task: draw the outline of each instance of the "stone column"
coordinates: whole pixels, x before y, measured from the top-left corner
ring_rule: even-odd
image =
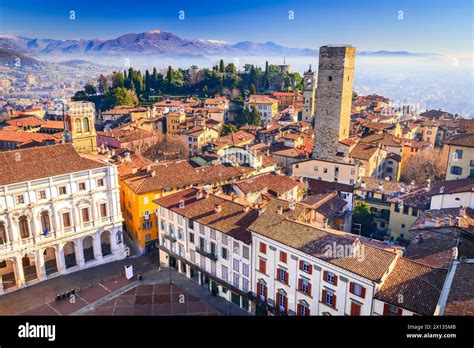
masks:
[[[91,209],[90,207],[91,213],[91,218],[93,222],[93,226],[97,226],[98,222],[97,224],[96,220],[100,219],[100,214],[98,210],[97,203],[92,197],[91,202]]]
[[[52,230],[54,231],[55,235],[55,237],[58,237],[60,235],[61,227],[60,220],[60,216],[59,216],[55,206],[56,205],[52,204],[52,213],[51,220]]]
[[[100,233],[98,233],[94,236],[93,237],[93,241],[94,257],[96,261],[101,261],[103,257],[102,255],[102,251],[100,239]]]
[[[15,277],[17,288],[21,288],[25,283],[26,282],[25,279],[23,267],[22,262],[22,258],[20,257],[15,257],[13,264]]]
[[[78,239],[75,244],[75,253],[77,267],[78,266],[82,268],[84,266],[85,262],[84,258],[84,254],[82,246],[82,242]]]
[[[77,232],[78,228],[82,229],[82,225],[80,217],[80,211],[74,204],[71,210],[73,226],[75,232]],[[79,218],[78,215],[78,211],[79,213]]]
[[[66,266],[65,262],[64,249],[62,248],[58,245],[55,249],[57,268],[59,273],[61,274],[66,273]]]
[[[8,224],[7,233],[10,233],[10,241],[13,242],[19,240],[19,233],[18,229],[15,228],[15,224],[13,219],[11,215],[9,213],[7,217]]]
[[[39,279],[42,281],[47,279],[45,264],[44,256],[42,251],[40,250],[39,250],[35,253],[36,259],[36,270],[38,279]]]

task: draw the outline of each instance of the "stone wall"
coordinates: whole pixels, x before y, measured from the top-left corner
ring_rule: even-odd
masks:
[[[338,141],[349,138],[351,105],[352,99],[352,88],[354,71],[355,53],[355,47],[347,46],[322,46],[320,50],[318,73],[318,80],[316,92],[315,121],[315,135],[313,153],[313,158],[329,160],[334,158],[338,150]]]

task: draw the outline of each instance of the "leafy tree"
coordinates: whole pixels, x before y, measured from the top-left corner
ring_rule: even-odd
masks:
[[[77,91],[72,98],[73,101],[80,101],[87,100],[87,95],[82,89],[81,91]]]
[[[219,71],[220,73],[224,73],[225,71],[225,65],[223,59],[220,59],[219,66]]]
[[[154,67],[151,79],[151,88],[156,94],[159,90],[160,84],[159,80],[159,76],[156,67]],[[160,75],[162,78],[161,74]]]
[[[145,73],[144,86],[144,91],[147,96],[150,94],[151,86],[151,78],[150,74],[148,70],[147,69]]]
[[[137,95],[140,96],[143,92],[144,87],[143,85],[143,81],[141,73],[141,71],[134,71],[133,74],[133,85]]]
[[[96,87],[89,83],[88,83],[84,86],[84,90],[85,94],[90,95],[96,95],[97,93]]]
[[[102,110],[107,110],[121,105],[130,106],[134,105],[137,101],[137,97],[132,92],[128,90],[123,87],[118,87],[108,91],[106,94],[101,106]]]
[[[108,89],[109,88],[107,79],[101,74],[97,82],[98,82],[98,89],[97,87],[98,92],[102,95],[105,94],[105,93]]]
[[[145,157],[152,161],[157,161],[172,160],[183,159],[187,158],[188,154],[188,148],[186,144],[181,137],[177,136],[170,136],[168,135],[159,137],[156,143],[147,149],[144,154]]]
[[[352,215],[352,219],[353,223],[361,224],[361,235],[368,237],[372,234],[373,228],[372,224],[374,220],[374,216],[370,213],[369,206],[365,203],[361,203],[356,205],[353,211]]]
[[[251,95],[255,95],[257,94],[255,84],[252,83],[250,86],[250,93]]]
[[[171,66],[169,66],[168,69],[166,77],[166,81],[167,87],[170,91],[171,89],[173,77],[173,70]]]
[[[401,180],[407,183],[411,183],[411,181],[415,181],[415,184],[422,186],[427,186],[427,180],[430,179],[432,183],[444,180],[446,172],[447,158],[447,152],[442,150],[429,148],[409,157],[405,163],[402,163]]]
[[[259,112],[255,106],[252,106],[252,107],[247,117],[248,124],[256,125],[257,126],[261,126],[262,122],[261,117],[261,112]]]
[[[223,124],[222,128],[221,129],[220,135],[223,136],[227,135],[232,132],[237,132],[238,128],[234,125],[230,124]]]
[[[124,74],[121,72],[117,72],[112,75],[112,89],[114,89],[120,87],[122,88],[125,87],[125,81]]]
[[[236,67],[233,63],[229,63],[226,68],[225,70],[226,72],[231,74],[234,75],[236,74]]]

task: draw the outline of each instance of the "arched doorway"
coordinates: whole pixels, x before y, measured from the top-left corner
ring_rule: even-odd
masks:
[[[43,251],[43,255],[45,264],[46,275],[49,275],[58,272],[55,249],[52,247],[48,247]]]
[[[16,279],[14,269],[14,264],[12,260],[3,260],[5,261],[0,261],[0,274],[2,282],[3,288],[5,290],[16,286]]]
[[[79,133],[81,133],[82,132],[81,121],[79,118],[76,118],[74,121],[74,132]]]
[[[68,268],[76,266],[76,258],[75,251],[74,242],[70,241],[64,245],[63,249],[65,262],[66,268]]]
[[[105,256],[111,254],[110,238],[111,234],[109,231],[104,231],[101,235],[101,246],[102,256]]]
[[[82,122],[82,131],[85,132],[89,132],[90,130],[89,124],[89,120],[86,118],[84,118]]]
[[[27,282],[38,278],[37,274],[36,265],[36,259],[34,254],[25,254],[22,259],[22,265],[24,274],[25,282]]]
[[[88,236],[84,238],[82,244],[83,248],[84,260],[86,262],[93,261],[94,259],[93,239],[91,236]]]

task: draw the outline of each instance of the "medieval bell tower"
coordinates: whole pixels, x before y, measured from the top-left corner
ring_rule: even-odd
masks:
[[[315,74],[312,70],[310,64],[309,70],[304,73],[303,80],[303,98],[302,117],[302,121],[308,122],[313,124],[314,116],[314,112],[316,84],[316,78]]]
[[[63,117],[64,123],[64,127],[67,134],[65,138],[72,142],[77,151],[82,153],[89,154],[97,152],[97,144],[96,133],[94,124],[95,116],[95,108],[94,104],[90,102],[74,101],[66,103]]]

